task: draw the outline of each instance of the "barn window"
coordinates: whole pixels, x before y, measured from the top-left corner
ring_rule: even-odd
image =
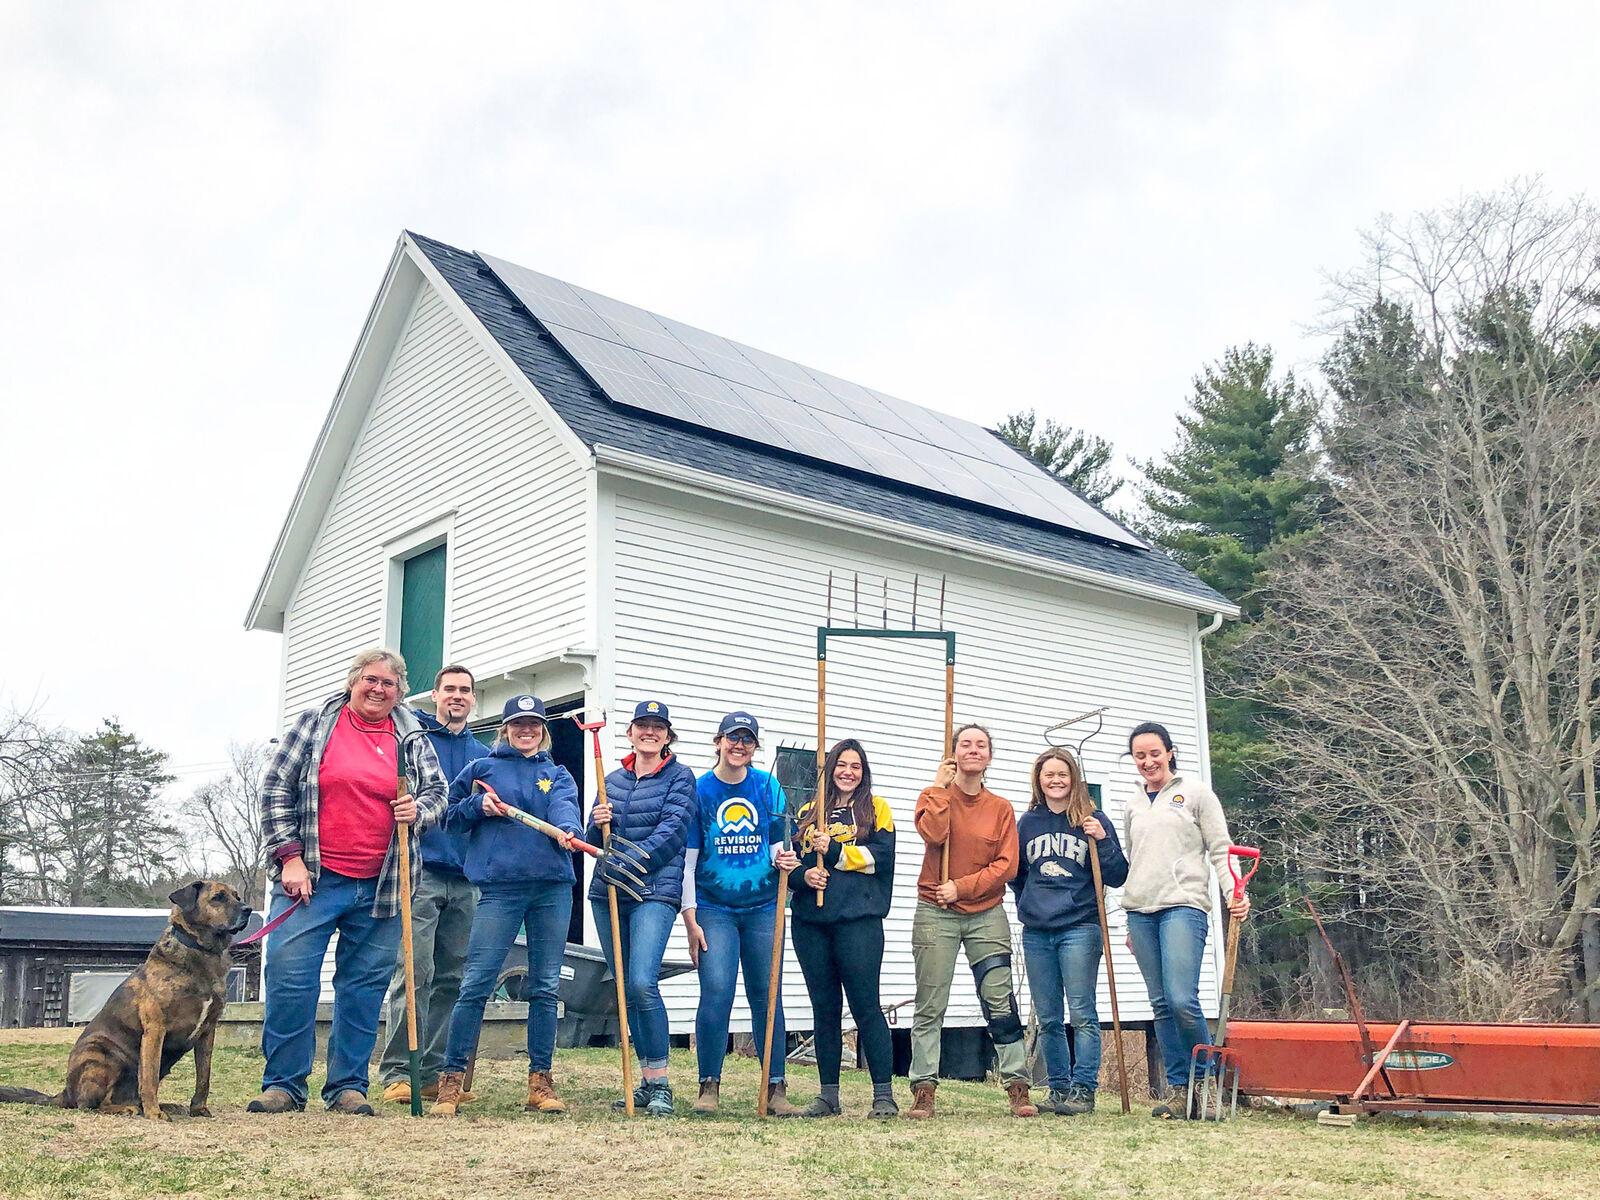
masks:
[[[440,544],[403,560],[400,566],[399,650],[406,661],[411,690],[414,694],[430,690],[436,672],[443,665],[447,544]]]

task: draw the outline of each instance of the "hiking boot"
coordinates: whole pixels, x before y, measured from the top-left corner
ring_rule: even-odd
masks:
[[[836,1117],[841,1115],[841,1108],[819,1095],[799,1114],[804,1118],[817,1118]]]
[[[670,1083],[665,1078],[652,1082],[650,1095],[644,1111],[651,1117],[670,1117],[675,1115],[675,1100]]]
[[[1031,1103],[1029,1095],[1029,1083],[1024,1080],[1016,1080],[1006,1085],[1005,1089],[1009,1102],[1011,1114],[1015,1117],[1033,1117],[1038,1115],[1039,1109]]]
[[[246,1111],[250,1113],[274,1113],[297,1112],[303,1110],[304,1105],[296,1101],[290,1093],[280,1088],[268,1088],[246,1106]]]
[[[385,1086],[381,1094],[381,1100],[386,1103],[409,1104],[411,1097],[411,1089],[409,1081],[403,1079],[391,1082]],[[426,1089],[423,1096],[427,1097]]]
[[[632,1096],[633,1106],[636,1113],[648,1107],[652,1094],[653,1082],[648,1080],[640,1083],[634,1090]],[[626,1096],[613,1101],[611,1107],[614,1112],[626,1113],[628,1106]]]
[[[692,1107],[693,1115],[704,1116],[714,1115],[718,1110],[720,1098],[720,1079],[702,1079],[700,1083],[698,1096]]]
[[[801,1110],[792,1105],[786,1097],[786,1081],[780,1080],[770,1083],[767,1096],[767,1115],[780,1118],[797,1117],[801,1115]]]
[[[555,1092],[551,1072],[547,1071],[531,1071],[528,1077],[528,1093],[524,1111],[551,1114],[561,1114],[567,1111],[565,1104]]]
[[[331,1102],[327,1104],[327,1111],[356,1116],[375,1116],[375,1111],[364,1094],[353,1089],[346,1089],[339,1092]]]
[[[928,1119],[933,1117],[934,1113],[936,1085],[932,1082],[920,1082],[913,1085],[913,1105],[907,1116],[913,1119]]]
[[[438,1078],[438,1097],[430,1109],[430,1115],[439,1116],[455,1116],[463,1102],[462,1084],[464,1079],[464,1072],[443,1071]]]
[[[1082,1115],[1093,1112],[1095,1103],[1095,1092],[1083,1084],[1074,1084],[1064,1091],[1052,1090],[1050,1094],[1050,1107],[1055,1114],[1068,1116]]]
[[[897,1103],[890,1096],[889,1097],[875,1098],[867,1114],[868,1118],[881,1119],[886,1119],[898,1117],[900,1113]],[[931,1110],[931,1096],[930,1098],[930,1112]]]

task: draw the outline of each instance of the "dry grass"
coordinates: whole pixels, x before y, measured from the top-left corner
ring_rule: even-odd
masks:
[[[0,1106],[0,1196],[22,1199],[75,1197],[497,1197],[559,1196],[563,1200],[622,1195],[659,1200],[693,1197],[1046,1196],[1111,1198],[1164,1196],[1341,1198],[1362,1196],[1573,1198],[1592,1196],[1600,1137],[1592,1126],[1470,1122],[1371,1122],[1341,1131],[1278,1113],[1252,1113],[1222,1127],[1121,1118],[1112,1092],[1092,1118],[1012,1120],[995,1088],[950,1083],[939,1089],[940,1118],[929,1124],[846,1119],[757,1123],[752,1112],[756,1069],[745,1059],[729,1059],[724,1117],[626,1121],[608,1110],[618,1082],[614,1052],[572,1051],[558,1055],[557,1080],[574,1111],[564,1118],[533,1118],[520,1112],[525,1076],[516,1061],[481,1065],[477,1084],[483,1101],[457,1120],[411,1120],[394,1108],[375,1121],[316,1112],[282,1117],[249,1117],[241,1110],[259,1082],[260,1058],[245,1051],[218,1051],[212,1118],[164,1124],[21,1106]],[[52,1090],[60,1085],[69,1046],[57,1038],[0,1031],[0,1081]],[[871,1093],[863,1076],[847,1072],[844,1088],[847,1112],[863,1113]],[[186,1100],[193,1081],[185,1063],[162,1092],[168,1102]],[[680,1093],[692,1089],[693,1063],[685,1056],[672,1063]],[[793,1091],[808,1097],[815,1076],[801,1070]]]

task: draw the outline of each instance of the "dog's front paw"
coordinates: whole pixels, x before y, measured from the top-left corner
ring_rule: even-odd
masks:
[[[171,1121],[171,1116],[158,1105],[143,1109],[143,1114],[146,1119],[154,1121]]]
[[[206,1104],[192,1104],[188,1110],[191,1117],[210,1118],[212,1114]]]

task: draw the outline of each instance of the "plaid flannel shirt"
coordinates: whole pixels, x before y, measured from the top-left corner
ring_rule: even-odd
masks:
[[[329,698],[321,707],[302,711],[279,742],[277,751],[265,773],[260,796],[261,821],[271,876],[280,879],[283,860],[298,855],[304,860],[313,886],[321,873],[318,828],[320,767],[328,741],[350,694],[342,693]],[[444,819],[448,788],[430,740],[422,735],[404,742],[407,779],[418,810],[413,830],[416,834]],[[399,913],[398,832],[391,839],[380,874],[372,914],[377,918]],[[391,715],[400,738],[422,729],[411,709],[398,704]],[[421,873],[421,863],[413,846],[412,863],[413,889]]]

